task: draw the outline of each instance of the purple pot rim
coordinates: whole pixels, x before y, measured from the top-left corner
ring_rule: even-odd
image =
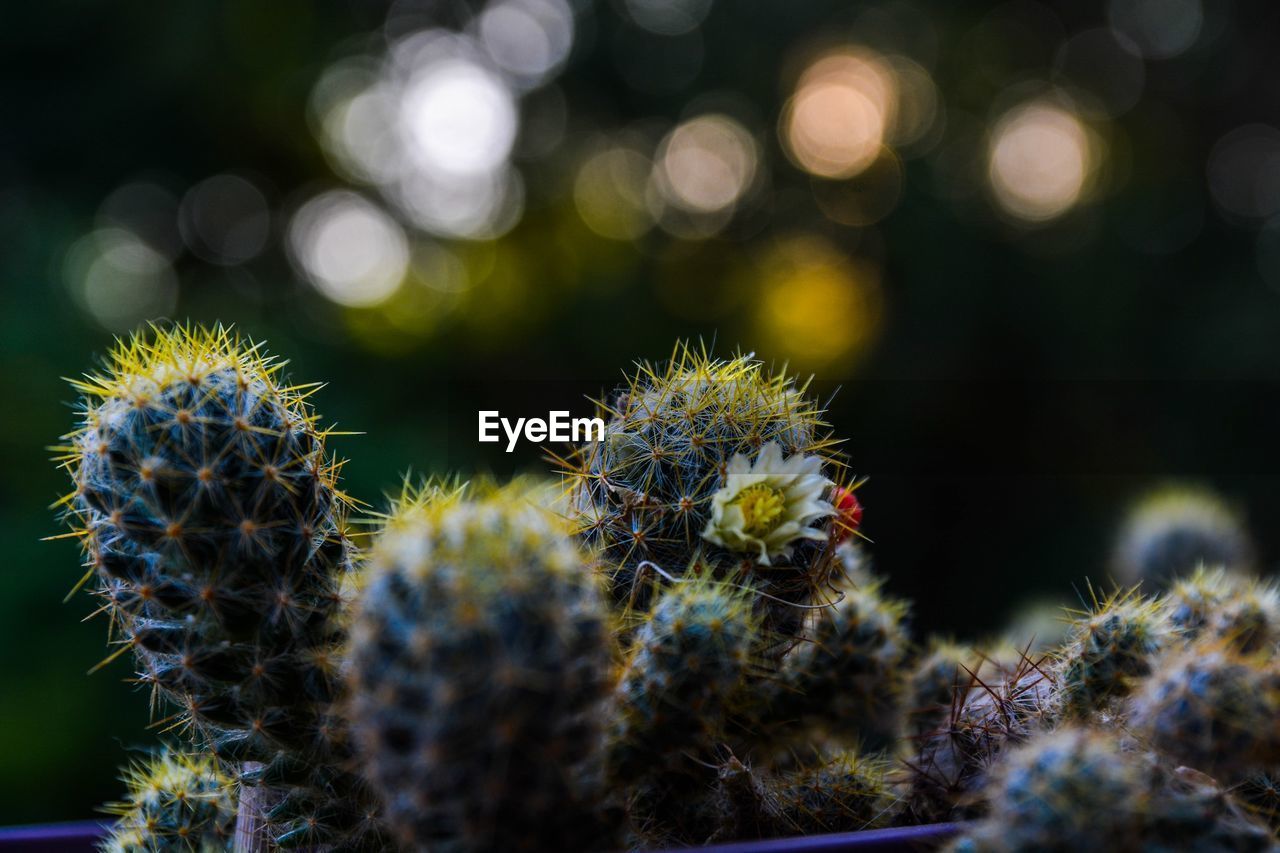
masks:
[[[957,834],[964,826],[960,823],[943,823],[872,830],[847,833],[780,838],[732,843],[701,848],[708,853],[830,853],[841,851],[857,851],[861,853],[907,847],[935,845]],[[21,843],[90,842],[100,839],[113,823],[110,819],[94,820],[0,827],[0,847]]]

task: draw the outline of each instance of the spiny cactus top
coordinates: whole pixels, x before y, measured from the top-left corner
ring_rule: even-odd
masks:
[[[640,626],[619,685],[614,724],[610,739],[611,769],[616,781],[627,784],[646,774],[669,769],[698,771],[698,752],[707,752],[722,734],[727,708],[753,667],[753,651],[759,643],[759,620],[743,590],[705,578],[689,578],[667,589]]]
[[[1201,565],[1220,566],[1247,572],[1253,569],[1254,549],[1251,538],[1239,515],[1214,492],[1199,487],[1169,486],[1155,491],[1138,502],[1130,512],[1117,538],[1112,558],[1114,575],[1123,583],[1134,584],[1144,581],[1161,586],[1166,585]]]
[[[608,848],[611,828],[602,817],[603,703],[611,686],[613,656],[608,611],[593,572],[561,520],[537,505],[541,497],[525,482],[505,487],[477,486],[462,492],[434,487],[408,490],[388,515],[371,548],[366,585],[354,614],[348,664],[352,728],[363,769],[384,800],[390,826],[412,848],[451,851]]]
[[[1080,716],[1103,710],[1108,700],[1126,695],[1138,679],[1150,672],[1153,658],[1169,644],[1172,635],[1164,611],[1157,601],[1143,598],[1130,590],[1116,592],[1095,605],[1093,609],[1079,614],[1073,624],[1069,641],[1059,653],[1057,665],[1057,684],[1063,710],[1068,714]]]
[[[563,465],[570,487],[571,517],[584,540],[601,548],[611,574],[613,597],[626,608],[648,609],[655,581],[685,573],[694,563],[724,578],[744,579],[769,596],[805,604],[831,571],[830,546],[856,518],[851,512],[835,513],[829,484],[840,465],[819,408],[786,373],[772,373],[749,355],[721,361],[681,344],[665,367],[644,364],[603,411],[608,417],[604,439],[578,446]],[[773,609],[773,616],[798,617],[784,607]]]
[[[1224,643],[1199,643],[1162,660],[1130,702],[1132,726],[1154,746],[1179,761],[1226,783],[1242,781],[1250,774],[1280,765],[1280,670],[1268,654],[1242,655]]]
[[[222,328],[207,330],[180,326],[120,342],[107,358],[104,371],[73,383],[83,396],[80,428],[70,435],[64,461],[76,488],[63,500],[76,534],[82,541],[99,596],[121,642],[136,654],[140,678],[180,708],[180,719],[201,743],[227,759],[264,763],[254,778],[309,785],[325,800],[323,824],[341,823],[348,808],[357,824],[365,819],[352,798],[333,790],[346,747],[329,705],[336,694],[340,629],[336,620],[343,578],[351,566],[344,529],[347,500],[336,485],[339,466],[325,450],[325,436],[305,398],[313,386],[291,386],[280,380],[281,363]],[[314,823],[318,818],[295,792],[288,805],[298,820]]]
[[[191,756],[164,750],[129,767],[123,776],[128,790],[124,801],[107,805],[106,810],[119,819],[99,848],[105,853],[136,853],[140,851],[219,851],[229,849],[237,817],[234,783],[218,771],[215,761],[208,756]]]

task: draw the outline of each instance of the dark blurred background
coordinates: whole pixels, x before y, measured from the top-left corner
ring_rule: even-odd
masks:
[[[294,377],[331,383],[314,399],[326,418],[365,435],[337,439],[351,493],[376,505],[405,472],[539,469],[539,453],[526,445],[511,456],[474,440],[478,407],[526,417],[566,406],[582,415],[635,358],[661,359],[684,337],[813,373],[855,470],[872,477],[862,494],[876,562],[896,592],[914,598],[917,629],[973,636],[997,630],[1031,597],[1070,602],[1086,578],[1105,583],[1108,542],[1128,501],[1168,477],[1210,484],[1247,512],[1267,567],[1280,545],[1271,527],[1280,496],[1280,10],[1265,0],[1071,0],[1003,3],[674,0],[398,0],[193,0],[179,4],[47,0],[7,6],[0,41],[0,395],[3,404],[0,540],[6,544],[0,604],[0,824],[84,817],[117,793],[115,766],[157,737],[123,660],[89,677],[106,636],[85,595],[60,603],[81,572],[74,543],[39,541],[61,529],[49,506],[68,486],[45,450],[73,425],[73,394],[61,378],[90,369],[115,336],[157,318],[229,322],[290,360]]]

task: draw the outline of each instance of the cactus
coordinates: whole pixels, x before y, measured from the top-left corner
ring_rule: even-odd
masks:
[[[772,725],[778,735],[795,734],[794,722],[804,723],[802,734],[812,735],[814,728],[847,743],[857,742],[874,749],[884,747],[900,736],[906,681],[905,667],[910,645],[905,622],[908,611],[907,603],[884,595],[881,580],[864,580],[863,584],[843,583],[836,586],[833,605],[812,611],[814,623],[807,639],[796,646],[783,660],[780,673],[772,681],[770,694],[759,702],[764,715],[760,727]]]
[[[1151,754],[1132,751],[1115,735],[1095,729],[1071,727],[1036,738],[1011,754],[985,792],[991,808],[988,815],[948,848],[956,853],[1032,853],[1036,851],[1163,851],[1186,850],[1260,851],[1273,849],[1274,841],[1267,829],[1246,817],[1210,780],[1196,779],[1193,773],[1166,774]]]
[[[579,445],[560,463],[569,489],[570,516],[580,537],[601,550],[609,571],[613,600],[625,610],[645,611],[651,606],[663,576],[679,576],[697,566],[721,579],[754,586],[769,630],[789,634],[798,629],[804,606],[824,584],[832,568],[831,542],[845,536],[860,521],[862,509],[840,492],[841,511],[822,495],[840,464],[818,407],[786,373],[771,373],[749,355],[722,361],[680,344],[665,368],[644,364],[601,415],[609,418],[603,439]]]
[[[1169,624],[1179,639],[1185,643],[1197,640],[1211,627],[1224,603],[1238,594],[1249,583],[1247,578],[1219,567],[1211,569],[1201,565],[1192,573],[1175,581],[1163,598]]]
[[[1252,541],[1239,515],[1213,492],[1199,487],[1167,486],[1151,493],[1135,504],[1122,526],[1115,545],[1112,559],[1114,576],[1124,584],[1144,582],[1164,586],[1202,565],[1217,566],[1247,572],[1253,569],[1254,551]]]
[[[307,400],[309,386],[290,386],[280,379],[281,364],[222,328],[204,330],[180,326],[118,343],[102,372],[72,383],[83,394],[80,428],[70,435],[63,459],[76,488],[62,501],[89,560],[84,584],[92,578],[122,649],[133,649],[140,680],[179,708],[179,720],[199,745],[254,769],[243,781],[270,784],[271,830],[281,842],[382,846],[358,781],[340,770],[347,753],[331,708],[337,689],[340,585],[351,564],[344,523],[348,500],[336,487],[339,464],[330,457]]]
[[[352,736],[367,777],[384,800],[388,823],[407,846],[447,851],[597,848],[610,846],[614,837],[606,815],[602,814],[603,704],[611,686],[612,655],[607,608],[585,558],[559,519],[538,505],[542,497],[531,483],[519,482],[500,488],[485,484],[461,490],[433,486],[407,490],[388,515],[371,548],[365,585],[353,616],[348,659]]]
[[[1169,644],[1170,630],[1163,610],[1157,601],[1143,598],[1132,591],[1118,591],[1079,616],[1075,622],[1068,643],[1058,654],[1056,678],[1062,709],[1067,715],[1078,717],[1106,710],[1109,701],[1127,695],[1136,681],[1150,672],[1153,657]]]
[[[754,652],[759,646],[760,621],[747,591],[704,577],[691,577],[670,586],[644,618],[637,630],[617,690],[608,751],[610,775],[614,787],[634,791],[628,805],[633,826],[647,843],[702,843],[715,830],[703,801],[714,779],[707,770],[717,743],[725,736],[726,722],[749,676],[759,668]]]
[[[906,811],[913,822],[926,823],[970,817],[978,810],[978,795],[1004,756],[1013,748],[1046,729],[1052,719],[1053,680],[1043,661],[1023,657],[1014,668],[997,672],[995,679],[975,678],[975,685],[956,701],[947,720],[935,730],[915,739],[915,753],[903,761]]]
[[[890,825],[899,804],[889,780],[890,762],[880,756],[848,751],[839,753],[812,767],[803,767],[778,776],[756,773],[732,755],[721,765],[714,806],[719,815],[720,827],[712,840],[767,838],[793,835],[859,831]]]
[[[943,724],[956,704],[974,684],[988,662],[984,656],[971,647],[933,637],[923,653],[913,662],[906,679],[904,707],[907,711],[910,734],[925,734]]]
[[[1260,821],[1272,829],[1272,833],[1280,833],[1280,775],[1274,771],[1253,773],[1233,789],[1232,793],[1235,799]]]
[[[106,805],[105,810],[118,818],[109,835],[99,846],[104,853],[160,853],[164,851],[215,851],[228,849],[235,828],[237,812],[234,781],[220,773],[214,760],[209,755],[185,755],[165,748],[125,769],[123,778],[127,788],[126,799]]]
[[[1225,782],[1242,781],[1247,775],[1280,764],[1280,669],[1264,657],[1243,655],[1224,644],[1199,643],[1162,661],[1130,701],[1130,720],[1134,730],[1146,738],[1152,746],[1180,762]]]

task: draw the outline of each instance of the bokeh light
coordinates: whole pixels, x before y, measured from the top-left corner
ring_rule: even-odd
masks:
[[[871,341],[880,321],[881,303],[879,273],[867,262],[849,257],[825,239],[814,235],[800,235],[783,240],[765,253],[758,263],[753,338],[770,351],[804,369],[818,369],[838,363],[846,369]]]
[[[464,177],[493,172],[506,160],[514,142],[517,126],[515,102],[510,92],[495,74],[473,62],[458,58],[430,63],[419,71],[403,92],[399,116],[408,144],[408,151],[422,170],[428,173]]]
[[[1199,0],[1110,0],[1108,7],[1110,21],[1115,30],[1137,45],[1145,58],[1152,59],[1166,59],[1180,55],[1190,49],[1199,37],[1204,21],[1204,9]]]
[[[1233,216],[1249,219],[1263,219],[1280,212],[1280,130],[1270,125],[1254,123],[1237,128],[1224,136],[1214,145],[1207,162],[1207,178],[1211,195],[1220,209]]]
[[[170,261],[131,231],[118,228],[104,228],[89,233],[74,243],[65,256],[63,268],[65,282],[75,302],[103,328],[113,332],[126,332],[142,321],[169,316],[176,306],[178,282]]]
[[[260,189],[244,177],[232,174],[224,174],[210,177],[191,188],[182,200],[179,221],[184,243],[198,257],[218,265],[234,265],[243,263],[259,255],[266,246],[270,233],[271,218],[266,197]]]
[[[1022,104],[1010,110],[1000,118],[991,134],[988,156],[988,174],[995,199],[1004,211],[1025,222],[1042,222],[1061,216],[1081,199],[1096,167],[1094,147],[1089,131],[1076,114],[1055,102],[1041,99]]]
[[[788,154],[796,165],[814,175],[829,178],[851,177],[869,166],[879,154],[895,112],[897,93],[892,69],[881,58],[867,50],[851,48],[823,55],[807,67],[801,76],[782,116],[781,137]]]
[[[1088,108],[1092,107],[1102,117],[1113,118],[1131,110],[1139,101],[1145,86],[1146,74],[1145,65],[1134,44],[1127,38],[1107,28],[1097,28],[1078,33],[1061,45],[1054,63],[1055,78],[1060,82],[1088,92],[1092,97],[1081,106]]]
[[[740,123],[724,115],[710,114],[691,119],[675,127],[660,144],[655,163],[654,180],[664,200],[686,212],[700,214],[717,214],[731,209],[749,190],[757,174],[759,155],[755,141]]]
[[[402,229],[388,214],[356,193],[336,189],[311,199],[296,212],[289,226],[289,244],[292,257],[302,273],[323,295],[344,306],[367,307],[384,301],[396,291],[404,277],[409,263],[409,246]]]
[[[581,165],[574,183],[574,201],[579,216],[594,233],[615,240],[635,240],[652,227],[653,219],[646,204],[645,193],[652,167],[648,158],[634,149],[619,146],[606,148],[589,156]]]
[[[477,27],[480,39],[493,62],[523,88],[529,88],[540,84],[567,59],[573,43],[574,33],[574,13],[565,0],[503,0],[486,7],[479,17]]]
[[[635,24],[655,34],[671,36],[684,34],[696,28],[706,16],[712,5],[712,0],[622,0],[627,13]]]

